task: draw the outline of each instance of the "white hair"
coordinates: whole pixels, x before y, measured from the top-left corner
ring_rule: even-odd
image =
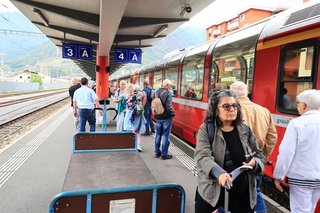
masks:
[[[306,104],[309,111],[310,110],[320,110],[320,90],[316,90],[315,89],[311,90],[306,90],[302,92],[298,95],[297,96],[296,100],[299,102],[302,102]]]
[[[129,83],[127,87],[127,90],[130,95],[134,93],[135,87],[133,84]]]
[[[146,78],[144,81],[144,85],[145,84],[149,85],[149,79]]]
[[[122,80],[121,79],[120,84],[124,83],[127,84],[126,80]]]
[[[230,90],[237,96],[247,96],[248,94],[248,87],[245,83],[241,81],[237,81],[230,85]]]
[[[167,79],[166,78],[163,82],[163,87],[167,86],[168,85],[172,86],[173,84],[173,82],[171,80]]]

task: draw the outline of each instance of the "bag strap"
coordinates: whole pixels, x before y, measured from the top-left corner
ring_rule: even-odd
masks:
[[[213,142],[214,141],[215,127],[212,122],[208,123],[207,124],[207,129],[209,137],[209,141],[211,150],[212,150]]]

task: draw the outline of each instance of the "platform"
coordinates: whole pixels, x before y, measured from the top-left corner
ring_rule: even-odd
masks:
[[[53,197],[68,188],[68,181],[64,182],[67,174],[69,163],[72,159],[73,121],[72,112],[68,106],[42,124],[23,136],[15,143],[4,150],[0,151],[0,198],[1,213],[29,212],[36,213],[48,212],[48,208]],[[156,182],[160,184],[176,183],[181,185],[184,189],[186,194],[185,213],[194,213],[194,198],[197,180],[194,174],[194,166],[192,158],[186,154],[187,150],[182,151],[180,146],[170,145],[169,152],[173,154],[173,159],[167,160],[163,160],[154,157],[154,135],[141,138],[143,152],[134,154],[141,157],[147,167],[151,172]],[[143,171],[134,178],[140,179],[145,178]],[[107,130],[115,129],[115,124],[111,122]],[[275,213],[280,211],[271,209],[267,212]],[[87,168],[89,173],[90,168]],[[107,170],[103,171],[104,174]]]

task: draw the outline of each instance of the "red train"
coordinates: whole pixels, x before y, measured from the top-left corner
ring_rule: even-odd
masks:
[[[130,83],[142,83],[143,79],[148,78],[155,89],[159,88],[163,79],[168,78],[175,83],[173,102],[176,114],[174,118],[172,132],[192,144],[196,144],[196,136],[200,125],[204,119],[211,90],[224,89],[234,82],[240,80],[248,84],[252,101],[269,109],[273,116],[278,132],[278,142],[272,154],[268,159],[269,163],[266,167],[265,175],[272,177],[273,170],[278,152],[278,148],[289,120],[298,115],[295,98],[297,94],[306,89],[320,89],[319,47],[320,43],[320,3],[309,2],[302,5],[298,8],[285,11],[254,24],[230,33],[207,43],[180,52],[139,70],[128,76],[116,80],[126,79]],[[316,212],[320,212],[319,202]],[[288,101],[284,102],[284,95]]]

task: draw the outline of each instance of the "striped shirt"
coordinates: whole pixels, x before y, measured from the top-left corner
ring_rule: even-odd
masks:
[[[292,178],[289,178],[288,176],[287,180],[288,178],[288,183],[291,185],[307,187],[312,188],[320,188],[320,180],[304,180]]]

